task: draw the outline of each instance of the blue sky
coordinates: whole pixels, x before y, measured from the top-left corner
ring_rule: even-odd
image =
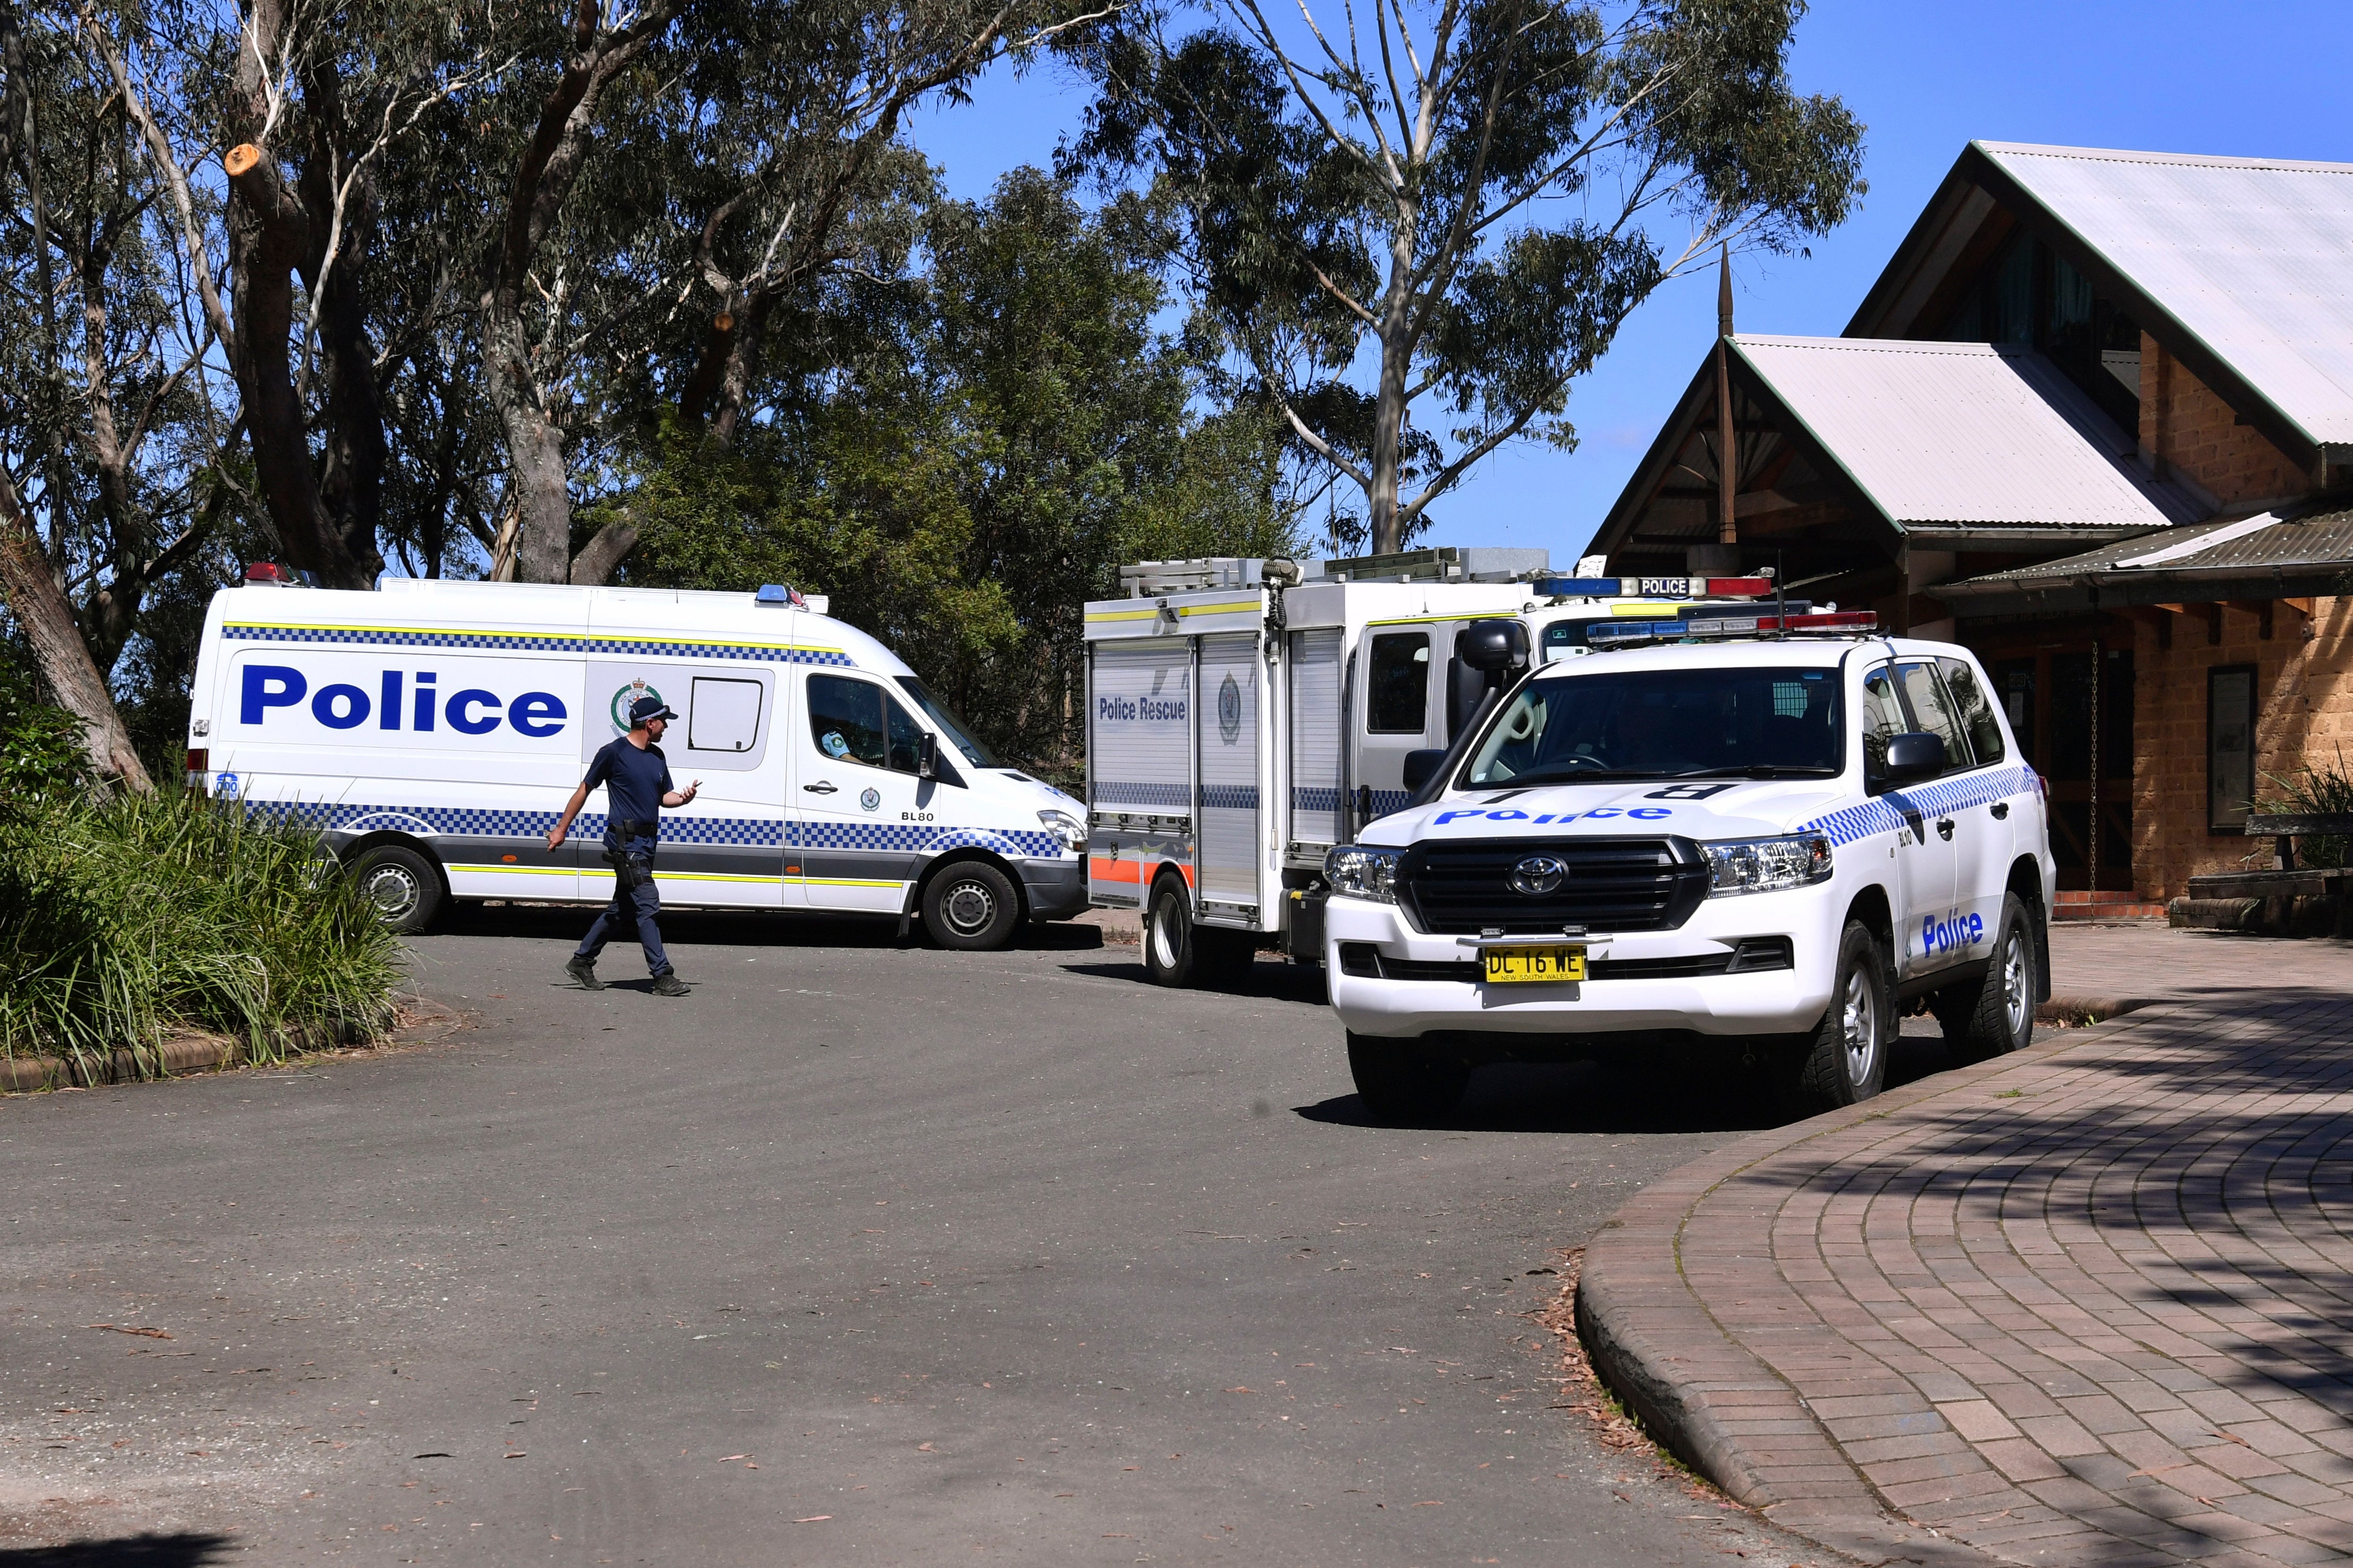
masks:
[[[1841,94],[1868,127],[1865,173],[1872,189],[1858,215],[1800,258],[1750,258],[1736,261],[1736,320],[1741,331],[1832,335],[1839,330],[1968,139],[2353,162],[2353,116],[2344,90],[2344,63],[2353,57],[2353,4],[2288,1],[2217,5],[2169,0],[1983,0],[1971,5],[1899,0],[1818,0],[1801,26],[1791,69],[1801,90]],[[1625,324],[1607,358],[1572,390],[1569,413],[1582,437],[1574,455],[1530,444],[1498,451],[1437,507],[1430,543],[1546,545],[1556,565],[1569,564],[1599,521],[1713,340],[1713,272],[1663,288]],[[915,123],[914,135],[958,196],[984,196],[1001,174],[1026,162],[1044,166],[1085,105],[1084,88],[1048,69],[1018,80],[1004,72],[980,83],[970,104],[932,110]]]

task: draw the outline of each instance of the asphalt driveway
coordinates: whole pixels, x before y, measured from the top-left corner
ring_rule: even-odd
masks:
[[[691,999],[571,990],[558,971],[580,915],[494,909],[414,945],[417,985],[474,1018],[447,1041],[355,1060],[0,1102],[0,1165],[12,1197],[0,1282],[0,1568],[69,1561],[39,1549],[83,1539],[89,1562],[902,1563],[947,1561],[1635,1563],[1819,1561],[1819,1555],[1610,1452],[1559,1399],[1557,1345],[1533,1316],[1558,1296],[1562,1261],[1637,1185],[1757,1124],[1761,1108],[1704,1083],[1587,1068],[1490,1071],[1449,1125],[1401,1130],[1364,1125],[1314,974],[1265,963],[1246,994],[1166,993],[1144,985],[1131,949],[1078,947],[1085,930],[993,956],[895,948],[888,926],[712,917],[667,922]]]

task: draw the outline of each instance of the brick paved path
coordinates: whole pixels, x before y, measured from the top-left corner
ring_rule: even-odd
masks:
[[[1747,1139],[1655,1184],[1588,1250],[1580,1316],[1614,1380],[1719,1481],[1782,1521],[1864,1557],[1948,1557],[1953,1541],[2005,1562],[2078,1564],[2291,1564],[2353,1560],[2353,949],[2339,943],[2237,943],[2227,970],[2178,962],[2216,950],[2189,933],[2117,931],[2116,937],[2171,937],[2084,960],[2094,973],[2143,980],[2105,993],[2232,984],[1960,1072],[1939,1074],[1853,1110]],[[1933,1529],[1933,1537],[1886,1521],[1890,1511]]]

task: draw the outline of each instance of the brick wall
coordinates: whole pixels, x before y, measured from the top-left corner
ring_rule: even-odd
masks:
[[[2142,450],[2205,489],[2222,506],[2297,496],[2314,488],[2310,476],[2298,469],[2253,426],[2239,425],[2232,408],[2144,332],[2141,340],[2139,443]]]
[[[2259,865],[2268,866],[2269,844],[2207,831],[2207,670],[2220,665],[2256,665],[2258,799],[2278,793],[2259,775],[2292,773],[2309,761],[2323,767],[2338,766],[2337,748],[2342,745],[2345,767],[2353,771],[2353,596],[2316,599],[2309,622],[2284,602],[2275,606],[2274,638],[2262,641],[2256,614],[2225,606],[2220,645],[2210,645],[2201,614],[2173,616],[2171,649],[2159,651],[2154,625],[2138,626],[2136,652],[2132,863],[2136,886],[2142,899],[2159,900],[2185,894],[2189,876],[2236,869],[2251,848],[2262,850]]]

